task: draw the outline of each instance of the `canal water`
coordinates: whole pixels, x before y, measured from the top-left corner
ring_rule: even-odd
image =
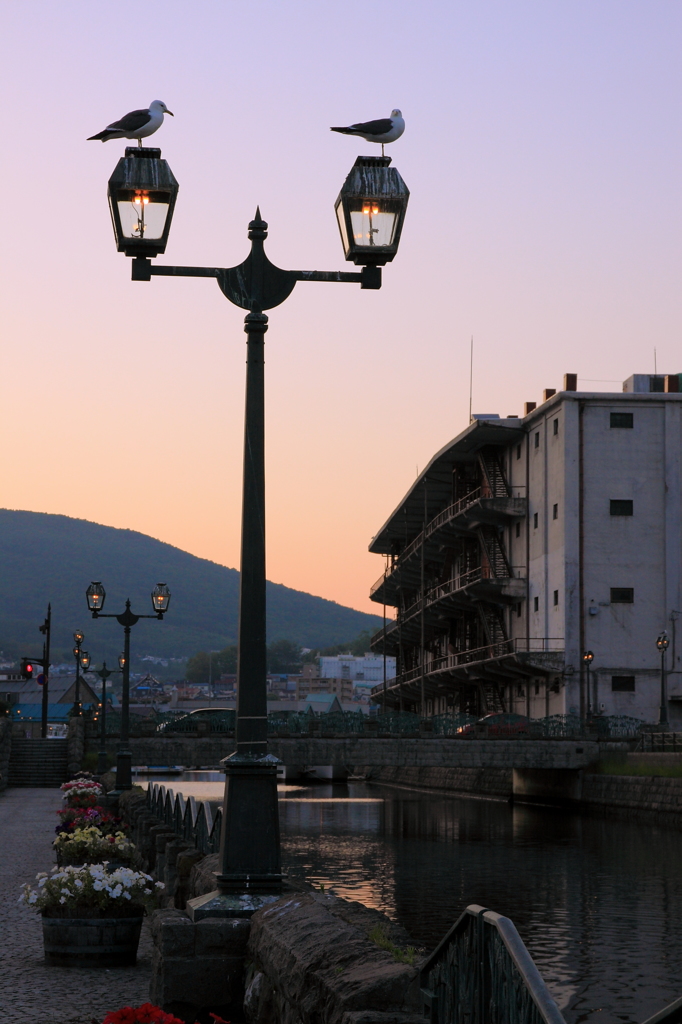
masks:
[[[479,903],[512,919],[569,1024],[612,1022],[639,1024],[682,994],[682,834],[672,829],[613,818],[585,816],[560,810],[514,806],[498,801],[451,797],[358,783],[279,787],[284,868],[291,877],[304,878],[346,899],[355,899],[380,910],[403,925],[418,946],[430,951],[468,904]],[[210,772],[188,772],[180,778],[161,780],[169,787],[200,799],[220,800],[223,776]]]

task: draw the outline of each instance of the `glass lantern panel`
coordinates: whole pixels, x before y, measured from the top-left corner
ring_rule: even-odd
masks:
[[[393,210],[388,209],[381,201],[365,200],[360,207],[350,212],[354,245],[368,247],[387,247],[393,244],[397,221],[397,213]]]
[[[346,224],[345,213],[344,207],[342,202],[339,202],[336,207],[336,212],[343,244],[344,251],[347,255],[350,249]]]
[[[123,237],[133,239],[158,239],[162,238],[170,206],[170,196],[164,192],[155,192],[144,190],[118,192],[117,203]]]

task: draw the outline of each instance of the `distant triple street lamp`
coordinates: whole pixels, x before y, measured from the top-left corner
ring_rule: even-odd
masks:
[[[100,581],[93,581],[86,590],[86,596],[88,607],[94,619],[102,617],[115,618],[124,629],[124,651],[118,660],[123,676],[119,749],[117,754],[116,793],[132,788],[132,755],[129,749],[130,634],[130,630],[141,618],[163,619],[170,603],[171,593],[166,583],[158,583],[150,595],[154,614],[140,615],[132,613],[130,599],[126,601],[124,613],[102,613],[106,597],[106,591]]]
[[[226,298],[246,312],[244,327],[247,337],[247,352],[237,686],[236,752],[222,762],[226,779],[217,891],[188,904],[193,917],[238,913],[245,893],[252,909],[282,887],[275,758],[267,754],[266,625],[264,424],[264,336],[269,326],[266,311],[283,303],[299,281],[357,283],[363,289],[380,289],[383,266],[395,259],[409,198],[408,188],[388,157],[357,157],[334,205],[346,260],[362,268],[360,272],[286,271],[272,264],[263,250],[268,228],[258,209],[247,230],[252,249],[242,264],[231,268],[152,265],[151,258],[165,251],[179,185],[159,149],[127,147],[110,180],[108,191],[117,249],[132,257],[132,280],[149,282],[153,276],[214,277]]]
[[[73,653],[76,663],[76,673],[74,699],[73,707],[71,712],[75,717],[82,715],[82,707],[80,699],[80,677],[81,669],[86,670],[89,666],[90,661],[87,652],[82,652],[82,646],[84,639],[84,635],[82,631],[78,630],[73,633],[74,644]]]

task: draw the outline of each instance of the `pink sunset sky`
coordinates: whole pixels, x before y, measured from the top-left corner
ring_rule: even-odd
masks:
[[[680,127],[682,5],[664,0],[510,0],[467,2],[213,0],[94,3],[90,0],[32,0],[1,5],[0,66],[4,146],[0,243],[2,462],[0,506],[63,514],[142,531],[203,557],[238,568],[245,340],[241,312],[225,300],[214,281],[185,279],[131,283],[129,261],[115,251],[105,185],[126,143],[84,141],[129,110],[162,98],[175,113],[154,137],[181,185],[167,253],[158,262],[232,267],[248,255],[246,229],[258,203],[270,227],[268,256],[285,269],[346,270],[332,204],[357,153],[380,151],[370,144],[329,132],[329,126],[385,116],[397,105],[407,119],[405,135],[387,150],[412,192],[400,251],[377,293],[349,285],[300,283],[287,303],[271,312],[267,342],[268,578],[363,610],[380,611],[367,596],[383,565],[367,544],[433,454],[468,422],[469,338],[475,336],[474,412],[514,413],[575,371],[584,390],[616,390],[632,372],[658,372],[681,372]]]

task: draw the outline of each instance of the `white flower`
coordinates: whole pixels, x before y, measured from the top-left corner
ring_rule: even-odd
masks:
[[[158,889],[164,889],[165,887],[164,883],[163,882],[157,881],[154,886]]]
[[[59,899],[60,904],[64,904],[66,902],[66,898],[63,896]]]
[[[123,894],[125,898],[129,900],[131,899],[131,894],[128,892],[126,892]]]
[[[48,876],[46,872],[40,872],[36,875],[36,879],[38,880],[42,879],[46,879]]]
[[[71,894],[69,889],[67,888],[62,888],[61,890],[62,894],[68,896]]]
[[[36,892],[32,892],[28,899],[28,903],[33,905],[36,901],[37,903],[38,895]]]
[[[143,891],[145,895],[147,895],[151,894],[152,890],[149,888],[145,888]]]
[[[39,887],[40,888],[41,888],[46,884],[47,880],[46,876],[45,878],[41,878],[38,883]]]
[[[104,887],[103,883],[101,881],[97,880],[96,880],[93,885],[94,890],[97,891],[101,891]]]
[[[75,879],[75,884],[79,889],[83,888],[84,882],[80,879]]]

